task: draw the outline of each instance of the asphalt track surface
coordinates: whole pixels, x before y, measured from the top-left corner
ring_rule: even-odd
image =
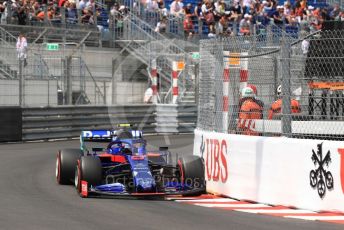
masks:
[[[72,186],[61,186],[56,184],[55,175],[55,158],[57,149],[65,147],[78,147],[78,140],[65,141],[30,143],[0,144],[0,229],[36,229],[56,229],[61,230],[76,229],[89,230],[110,229],[181,229],[196,230],[204,229],[249,230],[253,229],[270,230],[304,230],[315,229],[319,230],[336,229],[343,229],[343,225],[268,216],[230,211],[226,211],[179,203],[171,201],[155,200],[139,200],[80,198]],[[172,151],[182,154],[192,154],[192,142],[193,136],[189,135],[162,136],[154,136],[148,137],[149,143],[156,146],[164,146],[169,145]]]

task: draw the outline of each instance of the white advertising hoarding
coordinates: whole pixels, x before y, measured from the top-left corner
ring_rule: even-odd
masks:
[[[195,130],[194,154],[203,156],[205,164],[205,176],[207,180],[207,191],[213,193],[240,199],[250,200],[270,204],[291,206],[318,211],[323,210],[344,212],[344,142],[319,140],[297,139],[278,137],[258,137],[207,132]]]

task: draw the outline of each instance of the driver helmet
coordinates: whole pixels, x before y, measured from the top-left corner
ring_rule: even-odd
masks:
[[[115,154],[120,153],[122,149],[122,145],[118,144],[113,144],[115,145],[112,145],[110,149],[110,153]]]

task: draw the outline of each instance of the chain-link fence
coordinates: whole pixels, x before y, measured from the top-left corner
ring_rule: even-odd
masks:
[[[84,50],[80,49],[71,56],[76,45],[65,47],[59,43],[59,50],[51,51],[47,50],[47,44],[28,45],[29,48],[27,54],[27,65],[21,60],[18,59],[17,51],[14,44],[7,44],[1,44],[0,61],[0,105],[43,106],[48,106],[78,104],[108,104],[143,103],[148,77],[146,73],[142,73],[142,70],[146,71],[147,67],[143,65],[138,61],[129,57],[123,59],[125,59],[120,67],[115,67],[112,60],[119,52],[115,53],[112,51]]]
[[[342,30],[317,32],[306,36],[302,39],[297,40],[282,33],[278,37],[268,34],[264,37],[258,36],[249,36],[207,40],[201,41],[200,53],[201,57],[200,68],[199,103],[198,128],[203,130],[250,135],[265,136],[281,136],[304,138],[319,138],[342,139],[344,131],[343,117],[344,113],[344,83],[343,66],[344,54],[343,50],[344,40],[344,34]]]

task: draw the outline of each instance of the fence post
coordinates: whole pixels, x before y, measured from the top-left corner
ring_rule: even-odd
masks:
[[[286,40],[285,33],[286,32],[282,31],[283,34],[281,48],[281,59],[282,81],[282,112],[281,125],[282,135],[286,136],[287,137],[291,137],[292,132],[291,127],[291,103],[290,76],[291,78],[290,71],[290,42]]]
[[[115,32],[114,27],[115,29],[115,22],[114,17],[110,12],[109,21],[109,28],[110,36],[109,47],[112,48],[114,47]]]
[[[215,90],[215,131],[220,132],[227,132],[228,127],[224,127],[224,114],[228,114],[226,113],[228,112],[224,111],[224,106],[226,102],[224,104],[224,100],[228,100],[228,95],[227,93],[227,97],[223,97],[226,96],[224,90],[224,77],[223,44],[223,40],[216,40],[220,42],[220,43],[215,46],[214,49],[214,63],[215,68],[214,68]],[[225,84],[226,87],[229,84]]]
[[[64,61],[64,72],[65,70],[64,79],[64,100],[64,104],[69,105],[73,104],[72,103],[72,83],[71,68],[71,64],[72,58],[67,56]]]
[[[23,107],[25,103],[24,100],[24,84],[23,67],[23,61],[20,57],[19,59],[19,104],[22,108]]]

